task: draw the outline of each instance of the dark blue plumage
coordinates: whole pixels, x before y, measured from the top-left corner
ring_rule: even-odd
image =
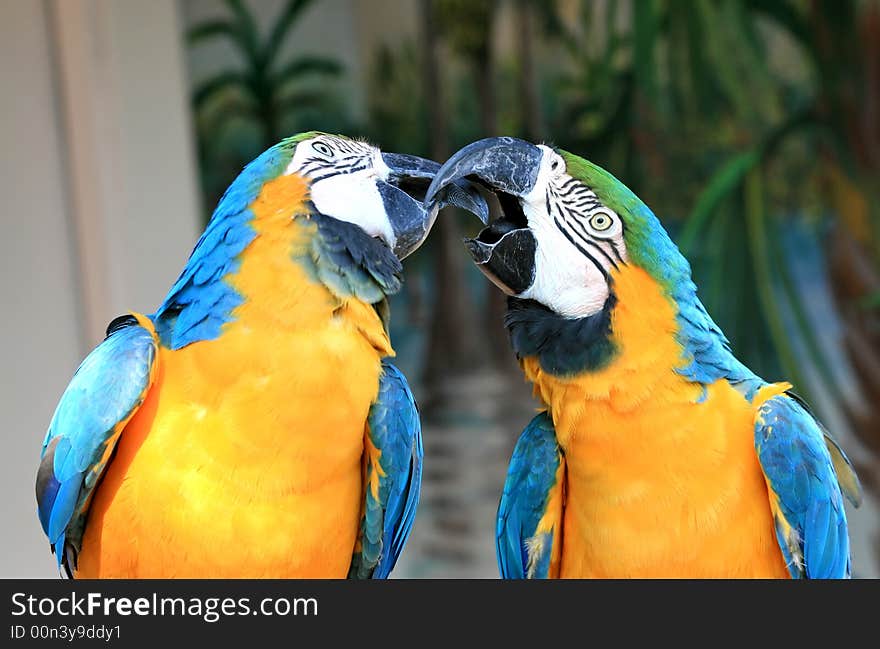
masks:
[[[317,234],[312,239],[307,253],[297,257],[297,261],[318,281],[322,283],[342,299],[353,297],[370,304],[379,303],[385,296],[398,292],[402,284],[402,264],[387,245],[366,234],[359,226],[318,213],[313,208],[308,220],[317,227]]]
[[[80,545],[86,514],[84,507],[101,476],[124,425],[142,403],[149,388],[157,350],[155,339],[150,331],[138,324],[116,329],[82,362],[61,398],[50,424],[42,449],[36,487],[39,519],[55,553],[59,566],[63,565],[69,574],[74,569],[67,555],[72,549],[74,561]]]
[[[549,414],[545,412],[533,418],[519,438],[513,453],[498,511],[496,531],[496,546],[497,558],[502,579],[523,579],[527,577],[547,578],[554,535],[545,532],[543,539],[535,539],[535,534],[540,520],[544,514],[553,489],[563,487],[557,484],[557,471],[562,461],[562,455],[556,440],[553,424]],[[540,541],[540,551],[530,553],[527,542]]]
[[[616,349],[611,337],[611,314],[616,303],[616,298],[612,290],[601,311],[585,318],[568,318],[560,316],[537,301],[508,297],[508,310],[503,321],[509,332],[511,345],[518,358],[534,356],[538,358],[544,370],[556,375],[572,375],[585,371],[596,371],[607,365],[613,357]]]
[[[349,577],[385,579],[393,568],[411,532],[420,491],[423,453],[420,423],[416,403],[403,374],[390,363],[384,361],[377,400],[370,409],[368,419],[369,435],[373,446],[381,452],[378,467],[373,465],[368,457],[364,516],[361,523],[360,550],[353,555]],[[370,492],[371,477],[375,471],[379,475],[378,500]]]

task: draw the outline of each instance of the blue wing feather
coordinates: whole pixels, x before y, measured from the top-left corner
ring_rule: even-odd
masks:
[[[77,370],[62,396],[51,421],[42,448],[40,465],[37,473],[36,492],[39,519],[60,567],[70,574],[76,567],[68,564],[68,550],[72,549],[74,558],[79,550],[90,497],[106,466],[121,430],[143,401],[150,386],[156,355],[156,341],[152,332],[140,325],[129,325],[115,330],[87,356]]]
[[[533,544],[531,551],[528,543],[534,539],[539,522],[544,515],[553,490],[562,486],[557,484],[557,475],[562,459],[551,417],[546,413],[540,413],[530,422],[519,439],[513,453],[498,511],[496,530],[496,552],[502,579],[522,579],[528,577],[547,578],[549,569],[551,552],[554,539],[552,534],[546,534],[546,538],[541,539],[540,550],[536,555]]]
[[[353,554],[349,577],[383,579],[388,577],[411,533],[420,492],[423,450],[419,416],[415,400],[402,373],[390,363],[384,362],[377,399],[368,415],[368,425],[371,442],[381,453],[378,467],[367,464],[367,478],[374,471],[379,471],[378,499],[374,498],[369,488],[365,490],[364,516],[361,523],[360,550]]]
[[[833,460],[820,424],[796,401],[785,394],[768,399],[759,409],[755,429],[755,441],[760,463],[773,497],[771,504],[776,521],[777,537],[792,578],[848,578],[850,574],[850,549],[843,498]]]

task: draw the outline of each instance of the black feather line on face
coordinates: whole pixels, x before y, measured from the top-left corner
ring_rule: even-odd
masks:
[[[580,217],[580,211],[604,207],[591,189],[574,179],[569,179],[563,185],[564,193],[560,193],[551,186],[548,187],[546,198],[546,209],[549,215],[553,216],[554,206],[561,219],[581,241],[595,249],[602,255],[615,270],[619,270],[620,265],[626,265],[621,253],[613,239],[599,236],[589,232]],[[561,226],[559,221],[554,215],[554,221],[563,233],[578,249],[595,263],[595,259],[573,240],[571,233]],[[565,199],[575,190],[579,191],[573,201]],[[614,259],[603,246],[603,243],[607,244],[614,255]],[[602,274],[607,278],[607,270]]]
[[[339,175],[355,173],[367,169],[370,165],[363,165],[361,166],[347,167],[342,169],[336,168],[335,170],[323,175],[311,177],[313,183],[331,178]]]
[[[591,246],[600,252],[615,270],[620,270],[615,261],[598,242],[594,240],[591,234],[587,232],[586,228],[580,221],[577,214],[570,208],[566,206],[558,206],[558,211],[563,217],[564,223],[569,225],[573,231],[575,235],[585,243]]]
[[[616,257],[621,265],[627,265],[622,256],[616,242],[612,240],[608,241],[611,246],[613,252]]]
[[[585,196],[578,199],[573,203],[574,207],[585,210],[591,210],[602,207],[602,205],[598,200],[591,196]]]
[[[327,166],[328,166],[328,161],[322,158],[311,157],[305,159],[298,172],[300,175],[307,176],[311,173]]]
[[[599,243],[590,239],[586,239],[585,242],[590,245],[601,253],[601,254],[609,263],[615,270],[619,270],[619,267],[617,263]]]
[[[562,190],[558,192],[554,190],[554,196],[561,200],[562,199],[567,198],[570,194],[578,189],[578,182],[573,178],[571,178],[565,182],[560,189]]]
[[[554,222],[557,227],[572,244],[586,257],[592,262],[601,273],[607,283],[609,279],[608,271],[599,263],[597,259],[575,240],[569,232],[562,226],[557,217],[554,216]]]
[[[575,241],[571,234],[567,230],[560,222],[557,216],[553,212],[553,205],[549,190],[545,197],[545,204],[548,215],[552,217],[556,226],[571,243],[598,268],[607,282],[609,278],[607,270],[591,254]],[[557,213],[561,215],[561,209],[556,209]]]
[[[353,141],[343,139],[333,138],[333,143],[339,150],[344,152],[355,153],[358,149]]]
[[[368,168],[372,163],[371,156],[367,154],[348,156],[338,160],[328,160],[323,158],[313,157],[307,158],[297,172],[301,175],[309,178],[314,181],[321,180],[331,177],[340,173],[354,173]],[[324,170],[332,170],[331,174],[320,176],[315,175]]]
[[[368,166],[372,164],[372,156],[366,155],[361,155],[359,156],[351,156],[344,158],[337,162],[334,166],[336,169],[343,170],[352,169],[359,166]],[[350,162],[349,164],[342,164],[342,163]]]

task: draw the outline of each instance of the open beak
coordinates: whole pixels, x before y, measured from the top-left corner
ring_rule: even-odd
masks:
[[[536,182],[543,153],[535,144],[511,137],[495,137],[474,142],[455,153],[437,172],[426,194],[425,203],[430,206],[434,201],[441,200],[448,186],[466,179],[478,182],[495,192],[503,211],[501,218],[494,220],[473,239],[466,239],[465,243],[479,269],[506,293],[513,295],[521,294],[531,286],[535,278],[535,257],[537,243],[523,212],[520,199],[532,191]]]
[[[376,181],[396,241],[393,251],[398,258],[402,260],[418,248],[427,237],[440,209],[448,205],[460,207],[477,215],[484,224],[488,221],[489,209],[485,199],[473,184],[464,179],[452,180],[434,194],[434,199],[429,204],[424,200],[429,187],[441,165],[433,161],[406,154],[382,153],[382,158],[389,171],[387,179]]]

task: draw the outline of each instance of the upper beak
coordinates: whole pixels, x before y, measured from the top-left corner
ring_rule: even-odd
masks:
[[[477,141],[461,149],[448,159],[436,174],[428,190],[425,200],[429,205],[443,195],[443,191],[448,185],[469,177],[474,177],[493,190],[499,191],[519,197],[528,194],[534,186],[537,178],[543,153],[536,145],[513,137],[494,137]]]
[[[441,165],[436,162],[415,156],[395,153],[383,153],[382,158],[389,171],[387,178],[377,183],[396,241],[393,251],[399,259],[403,259],[419,247],[427,236],[435,220],[439,209],[448,205],[457,206],[476,214],[485,224],[488,220],[489,208],[484,198],[473,184],[463,179],[450,181],[444,188],[435,192],[435,199],[430,204],[424,201],[426,192]]]
[[[513,295],[522,294],[535,280],[535,257],[537,242],[529,228],[518,199],[530,193],[536,184],[543,152],[534,144],[513,137],[495,137],[477,141],[456,152],[437,172],[428,190],[425,201],[429,206],[442,195],[446,187],[467,178],[480,182],[496,192],[503,211],[502,217],[495,220],[474,239],[466,239],[465,243],[479,269],[506,293]]]

